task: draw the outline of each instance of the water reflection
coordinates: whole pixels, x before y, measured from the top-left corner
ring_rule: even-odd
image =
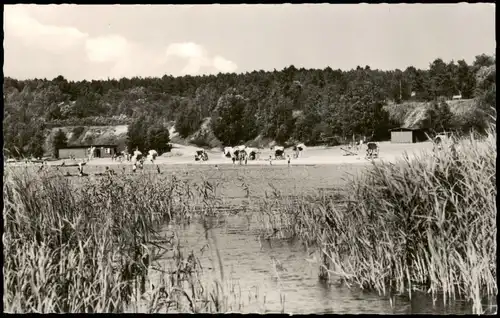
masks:
[[[243,312],[263,312],[262,303],[265,303],[266,312],[282,312],[298,314],[317,313],[356,314],[471,314],[471,307],[461,301],[444,306],[441,300],[434,303],[431,298],[422,294],[415,294],[410,300],[406,297],[398,297],[391,302],[387,297],[381,297],[377,294],[321,282],[318,278],[319,268],[317,261],[320,257],[312,251],[308,250],[296,240],[259,239],[255,222],[251,217],[241,216],[230,216],[224,220],[212,221],[212,233],[216,240],[207,235],[202,224],[194,222],[188,226],[178,227],[171,225],[163,230],[168,231],[177,230],[181,240],[181,245],[186,252],[193,251],[200,261],[204,269],[202,276],[205,282],[209,284],[224,274],[224,279],[232,281],[236,286],[243,299],[254,300],[237,310]],[[223,268],[219,267],[218,257],[213,248],[216,241]]]

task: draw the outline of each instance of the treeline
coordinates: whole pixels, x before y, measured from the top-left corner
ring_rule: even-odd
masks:
[[[383,106],[390,102],[398,103],[409,101],[435,102],[448,99],[460,94],[465,99],[476,98],[478,107],[488,110],[491,106],[496,107],[496,79],[495,56],[478,55],[471,66],[462,60],[445,63],[442,59],[434,60],[426,71],[411,66],[403,70],[385,71],[373,70],[368,65],[348,71],[334,70],[328,67],[322,70],[290,67],[274,72],[255,71],[250,73],[174,77],[166,75],[161,78],[124,78],[117,80],[82,81],[76,82],[68,81],[61,76],[51,80],[42,79],[26,80],[4,79],[4,135],[5,147],[12,156],[40,154],[44,129],[60,126],[133,124],[139,119],[157,130],[174,120],[176,129],[182,137],[187,137],[198,130],[204,118],[211,117],[210,124],[214,134],[223,144],[232,144],[250,141],[259,136],[283,143],[296,139],[311,145],[341,139],[354,134],[370,136],[376,139],[388,138],[388,129],[401,124],[392,120]],[[146,147],[143,142],[128,140],[131,147]],[[147,135],[147,128],[133,129],[138,134]]]

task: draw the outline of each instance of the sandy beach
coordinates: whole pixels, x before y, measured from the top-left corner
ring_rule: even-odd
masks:
[[[367,164],[372,161],[365,158],[366,152],[366,146],[362,146],[356,155],[345,155],[340,146],[331,147],[321,146],[315,147],[308,147],[304,150],[299,158],[293,160],[293,150],[289,148],[285,150],[285,155],[291,157],[291,165],[327,165],[350,164]],[[171,152],[158,157],[154,163],[158,165],[233,165],[232,160],[223,156],[223,152],[217,149],[207,150],[209,161],[195,161],[194,157],[197,147],[174,144]],[[426,142],[411,144],[396,144],[389,142],[380,142],[380,147],[379,158],[373,159],[375,161],[384,161],[393,162],[402,157],[405,151],[410,158],[424,150],[432,151],[432,142]],[[248,160],[248,165],[270,165],[269,158],[273,153],[269,148],[264,149],[260,149],[260,154],[256,160]],[[86,164],[99,166],[108,165],[131,165],[131,162],[124,161],[122,162],[110,160],[112,158],[96,158]],[[63,161],[67,164],[73,164],[79,161],[75,161],[68,159],[48,162],[48,165],[60,165]],[[272,165],[288,165],[287,160],[272,160]],[[148,165],[152,162],[146,161],[145,164]]]

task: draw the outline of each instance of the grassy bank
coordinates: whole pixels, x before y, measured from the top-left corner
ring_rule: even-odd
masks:
[[[419,289],[431,294],[444,296],[444,300],[458,298],[472,301],[474,313],[483,313],[481,302],[483,296],[497,296],[496,271],[496,133],[492,128],[486,138],[478,140],[471,136],[457,143],[454,150],[448,147],[437,153],[424,153],[412,160],[405,158],[396,163],[377,163],[351,183],[338,195],[320,195],[288,199],[279,196],[267,205],[264,222],[271,228],[288,229],[288,233],[299,235],[308,244],[319,244],[322,250],[325,278],[339,278],[346,283],[353,284],[385,294],[404,293]]]
[[[189,221],[193,196],[202,197],[206,203],[201,213],[210,212],[211,189],[208,184],[195,188],[175,178],[164,180],[145,175],[131,179],[123,177],[106,177],[84,181],[65,178],[53,172],[35,173],[27,169],[5,170],[4,181],[4,236],[4,311],[22,313],[115,312],[134,311],[135,304],[142,303],[142,311],[149,312],[167,311],[208,312],[230,310],[237,305],[229,302],[221,291],[220,282],[211,288],[200,283],[197,272],[201,270],[194,254],[182,255],[178,242],[174,237],[162,237],[154,231],[175,219],[179,222]],[[149,279],[156,260],[167,252],[171,254],[173,267],[157,271],[154,285]]]

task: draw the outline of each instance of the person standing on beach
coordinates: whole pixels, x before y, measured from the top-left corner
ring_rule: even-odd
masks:
[[[81,177],[86,176],[88,175],[84,173],[83,170],[83,166],[81,162],[79,163],[78,164],[78,169],[79,173],[77,174]]]

